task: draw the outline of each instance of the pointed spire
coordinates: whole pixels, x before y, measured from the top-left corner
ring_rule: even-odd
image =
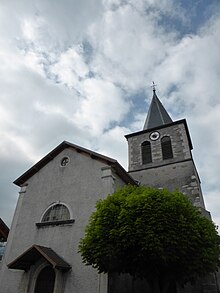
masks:
[[[153,96],[149,109],[146,120],[144,126],[143,130],[161,126],[173,122],[169,115],[162,104],[158,98],[156,94],[155,85],[153,81]]]

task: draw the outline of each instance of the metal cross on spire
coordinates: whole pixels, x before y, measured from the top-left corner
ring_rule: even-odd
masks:
[[[155,87],[158,85],[154,83],[154,81],[151,82],[153,83],[151,87],[152,87],[154,94],[156,90]]]
[[[144,126],[144,130],[153,128],[157,127],[161,127],[163,125],[167,124],[172,123],[172,119],[171,118],[162,104],[156,94],[156,88],[155,90],[156,85],[153,80],[152,84],[153,94],[152,100],[148,111],[148,112],[146,120]]]

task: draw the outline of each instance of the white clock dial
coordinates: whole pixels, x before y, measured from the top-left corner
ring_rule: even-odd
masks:
[[[150,139],[153,140],[157,140],[160,136],[159,132],[155,131],[156,132],[152,132],[150,135]]]

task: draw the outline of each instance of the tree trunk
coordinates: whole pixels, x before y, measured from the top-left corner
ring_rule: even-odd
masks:
[[[162,284],[161,293],[170,293],[168,291],[170,283],[171,282],[167,279],[165,279]]]
[[[151,287],[153,293],[177,293],[176,284],[176,283],[173,279],[173,281],[168,278],[163,278],[162,280],[158,278],[154,278],[150,283]]]
[[[156,278],[152,280],[152,285],[153,293],[161,293],[159,284],[159,280],[160,279]]]
[[[170,279],[168,278],[164,278],[162,283],[161,284],[161,293],[177,293],[177,286],[175,280]]]
[[[154,280],[153,278],[151,285],[153,293],[171,293],[167,291],[170,291],[170,287],[171,281],[168,279],[164,279],[163,281],[159,281],[158,277],[157,279],[156,277]],[[175,291],[172,291],[172,293],[176,293],[176,289]]]

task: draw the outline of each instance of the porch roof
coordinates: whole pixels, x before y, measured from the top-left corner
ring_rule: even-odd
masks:
[[[32,265],[41,258],[43,258],[51,265],[55,268],[63,271],[67,271],[71,268],[69,264],[65,261],[54,251],[51,248],[38,245],[34,245],[28,249],[8,265],[8,268],[11,269],[23,270],[25,271],[29,270],[30,266]]]

